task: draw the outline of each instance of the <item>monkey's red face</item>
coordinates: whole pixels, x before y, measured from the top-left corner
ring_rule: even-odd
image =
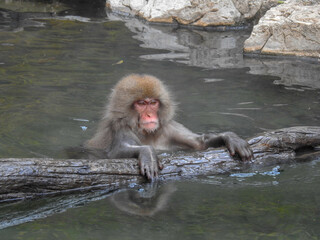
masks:
[[[143,100],[139,100],[135,102],[134,103],[134,108],[139,114],[139,127],[143,130],[147,131],[148,133],[153,132],[158,129],[159,125],[158,112],[160,104],[160,101],[156,99],[147,98]]]

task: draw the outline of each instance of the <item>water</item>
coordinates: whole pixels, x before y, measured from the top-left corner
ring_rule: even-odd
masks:
[[[55,1],[53,5],[42,5],[29,1],[27,6],[18,1],[0,1],[0,7],[7,7],[10,2],[10,10],[45,12],[53,8],[57,14],[53,17],[45,15],[42,20],[32,20],[26,15],[20,15],[19,21],[12,21],[17,13],[1,10],[0,22],[0,157],[65,157],[64,149],[71,146],[77,146],[92,136],[105,105],[106,97],[114,84],[123,76],[130,73],[149,73],[163,79],[175,94],[176,100],[180,103],[177,119],[195,132],[218,131],[233,131],[244,137],[249,137],[265,130],[301,125],[319,125],[320,95],[320,63],[293,59],[243,57],[241,46],[249,35],[249,31],[208,32],[177,27],[146,24],[135,19],[127,20],[111,14],[96,6],[68,5]],[[0,217],[2,224],[1,239],[134,239],[140,237],[151,239],[320,239],[320,212],[319,195],[320,171],[319,158],[310,162],[279,166],[273,166],[254,172],[228,176],[206,176],[179,182],[169,182],[156,187],[144,186],[135,187],[129,191],[108,195],[100,193],[60,197],[0,206]]]

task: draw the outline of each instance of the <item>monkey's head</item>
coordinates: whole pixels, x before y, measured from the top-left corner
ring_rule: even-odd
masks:
[[[149,75],[144,75],[132,74],[120,80],[116,85],[110,97],[109,104],[107,110],[107,116],[113,120],[120,121],[134,129],[138,127],[140,130],[144,130],[146,133],[150,133],[154,132],[169,122],[173,118],[175,110],[175,105],[172,100],[169,92],[164,84],[160,80],[153,76]]]

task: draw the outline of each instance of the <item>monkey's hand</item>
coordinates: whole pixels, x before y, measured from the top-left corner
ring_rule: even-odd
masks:
[[[149,180],[151,180],[158,177],[159,172],[159,168],[161,170],[163,167],[162,163],[159,160],[153,148],[149,146],[142,146],[139,153],[139,158],[138,156],[140,169],[141,174],[146,176]]]
[[[221,135],[224,141],[225,145],[229,151],[231,155],[231,156],[235,156],[237,153],[243,161],[249,161],[253,159],[253,153],[248,143],[244,140],[239,137],[234,133],[230,132],[226,132]]]

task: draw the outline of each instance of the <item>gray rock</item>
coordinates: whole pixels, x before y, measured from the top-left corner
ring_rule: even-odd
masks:
[[[244,51],[250,53],[255,53],[277,55],[289,55],[320,58],[320,1],[287,0],[285,3],[270,9],[260,20],[258,24],[254,26],[253,31],[249,39],[246,40],[244,46]]]
[[[168,0],[107,0],[107,6],[114,11],[139,16],[151,22],[163,22],[172,23],[176,21],[181,24],[186,24],[205,27],[208,26],[230,26],[239,25],[245,23],[246,21],[254,19],[255,16],[263,11],[267,8],[272,6],[271,2],[275,4],[276,0],[174,0],[176,1]]]

